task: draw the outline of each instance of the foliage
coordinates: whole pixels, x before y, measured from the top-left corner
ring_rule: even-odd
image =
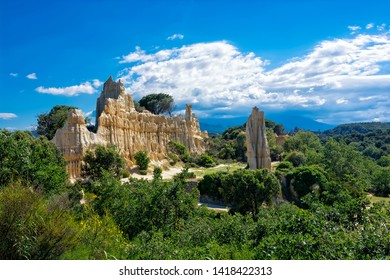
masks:
[[[171,117],[171,115],[175,107],[173,98],[170,94],[160,93],[157,94],[153,93],[155,94],[150,94],[143,97],[141,99],[139,102],[139,106],[143,107],[147,110],[154,114],[163,114],[168,113]]]
[[[228,201],[231,206],[231,212],[233,213],[238,212],[242,214],[246,214],[251,213],[254,219],[255,219],[261,205],[265,202],[269,204],[272,202],[272,198],[277,196],[280,192],[280,184],[276,177],[266,169],[260,169],[258,170],[238,170],[232,173],[222,176],[221,180],[223,192],[223,196],[227,202]]]
[[[294,167],[295,167],[306,164],[307,159],[303,152],[298,151],[292,151],[286,155],[285,160],[292,163]]]
[[[85,215],[84,219],[79,221],[80,232],[78,245],[67,251],[61,256],[61,259],[78,260],[104,260],[109,259],[113,260],[120,259],[126,259],[128,254],[129,244],[123,234],[115,223],[111,216],[107,215],[100,216],[96,214],[89,208],[84,209]]]
[[[330,175],[335,181],[346,184],[358,190],[368,190],[371,186],[371,175],[373,166],[371,162],[361,154],[353,147],[348,145],[344,141],[338,142],[331,138],[327,142],[324,147],[324,152],[325,158],[324,162],[326,169]]]
[[[214,198],[215,199],[220,200],[223,198],[222,195],[223,191],[222,190],[222,184],[221,180],[222,176],[227,173],[218,172],[220,173],[213,173],[207,174],[200,180],[198,184],[198,188],[200,192],[201,195],[206,195]]]
[[[327,187],[328,181],[326,177],[326,173],[318,167],[314,166],[302,166],[295,168],[292,172],[287,175],[287,178],[290,182],[293,181],[293,189],[297,194],[299,198],[304,196],[311,192],[317,192],[318,194]]]
[[[319,138],[317,135],[311,132],[300,131],[292,137],[288,137],[284,144],[284,151],[288,153],[289,152],[297,151],[303,153],[307,160],[307,164],[320,164],[323,159],[323,147]]]
[[[12,185],[4,188],[0,191],[0,235],[2,240],[0,244],[0,259],[58,259],[65,251],[73,248],[78,243],[78,229],[72,217],[68,212],[61,204],[44,200],[42,196],[35,192],[24,187],[16,185]]]
[[[82,172],[83,175],[92,179],[98,178],[102,176],[104,171],[108,171],[112,176],[116,177],[122,174],[126,175],[124,172],[125,163],[123,159],[118,152],[116,147],[112,145],[105,147],[101,145],[97,145],[94,150],[88,150],[85,155],[83,159]]]
[[[183,220],[190,216],[197,203],[198,193],[194,190],[186,190],[186,185],[180,180],[169,181],[155,180],[150,182],[145,180],[131,180],[129,184],[121,184],[118,180],[106,175],[101,179],[93,183],[92,189],[99,199],[94,201],[94,209],[101,215],[108,211],[112,216],[114,220],[120,228],[130,239],[145,230],[147,231],[158,227],[166,233],[181,227]]]
[[[325,131],[324,134],[329,135],[327,136],[344,135],[350,134],[356,132],[363,134],[369,133],[371,132],[375,132],[379,130],[381,131],[385,131],[390,129],[390,123],[372,122],[369,122],[365,123],[359,123],[343,124],[336,127],[330,130]]]
[[[53,193],[61,191],[67,182],[68,176],[66,172],[64,159],[54,144],[45,138],[34,138],[30,132],[20,131],[10,132],[6,130],[0,130],[0,187],[9,185],[15,182],[19,182],[24,185],[33,187],[35,189],[39,189],[47,193]]]
[[[150,164],[150,159],[148,155],[147,151],[138,151],[134,156],[134,158],[140,170],[147,170],[148,168],[149,162]]]
[[[175,157],[176,159],[177,157],[184,162],[188,162],[190,157],[190,154],[187,149],[186,146],[178,142],[174,141],[170,141],[168,144],[168,148],[170,152],[170,158],[175,161]]]
[[[161,180],[162,178],[162,168],[160,167],[155,167],[153,171],[153,179],[156,180]]]
[[[39,135],[46,136],[50,140],[53,138],[58,128],[62,128],[67,120],[68,114],[71,109],[75,109],[77,107],[62,105],[56,105],[51,109],[49,113],[45,114],[39,114],[37,118],[37,132]]]
[[[210,156],[206,154],[202,154],[200,157],[199,163],[201,166],[208,167],[214,167],[216,165],[214,161],[211,156]]]

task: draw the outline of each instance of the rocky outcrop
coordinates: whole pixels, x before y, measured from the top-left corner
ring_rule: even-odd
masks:
[[[112,76],[110,76],[106,82],[104,84],[103,89],[100,96],[98,98],[96,104],[96,119],[95,126],[98,126],[98,121],[101,114],[103,112],[106,100],[109,98],[117,99],[120,95],[125,93],[125,89],[120,79],[118,82],[113,81]]]
[[[126,160],[129,166],[133,166],[133,157],[139,151],[144,150],[148,152],[153,164],[158,165],[162,162],[168,159],[168,143],[171,141],[176,141],[181,143],[186,146],[189,151],[194,154],[201,154],[205,152],[205,146],[204,139],[208,137],[207,132],[200,132],[199,121],[193,113],[191,105],[186,105],[186,113],[185,118],[181,115],[173,117],[167,117],[163,115],[155,115],[146,110],[140,113],[135,110],[134,102],[131,95],[125,94],[125,90],[122,83],[113,81],[111,76],[105,83],[101,94],[97,101],[96,112],[98,126],[96,134],[89,132],[86,127],[84,122],[84,118],[81,111],[77,110],[69,114],[68,121],[64,128],[58,130],[53,140],[63,153],[68,164],[67,168],[71,178],[75,178],[80,177],[80,168],[83,155],[85,151],[97,144],[107,145],[112,144],[116,145],[122,155]]]
[[[270,152],[267,140],[266,134],[266,130],[264,116],[264,112],[259,110],[257,107],[254,107],[251,114],[248,119],[246,126],[247,155],[247,159],[249,168],[254,169],[266,168],[270,170],[271,166]]]
[[[53,141],[63,154],[67,164],[66,168],[70,178],[76,178],[80,177],[81,167],[81,162],[84,154],[87,149],[94,145],[102,143],[98,138],[97,135],[89,131],[86,127],[83,113],[77,109],[71,109],[68,115],[67,121],[63,128],[58,129],[55,134]]]

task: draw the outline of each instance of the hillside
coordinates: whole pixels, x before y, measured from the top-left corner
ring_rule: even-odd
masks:
[[[354,123],[338,125],[338,126],[332,129],[325,131],[324,134],[328,136],[339,135],[343,135],[350,134],[354,132],[358,132],[364,134],[381,130],[383,131],[390,130],[390,122],[385,123],[377,122],[365,122],[361,123]]]

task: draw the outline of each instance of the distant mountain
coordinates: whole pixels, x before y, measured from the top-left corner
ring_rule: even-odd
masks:
[[[323,133],[329,136],[334,135],[344,135],[349,134],[353,132],[358,132],[364,134],[381,130],[383,131],[390,130],[390,122],[385,123],[377,122],[368,122],[364,123],[354,123],[338,125],[338,126],[332,129],[326,131]]]
[[[319,131],[323,131],[331,129],[336,126],[328,124],[319,122],[309,118],[297,115],[287,114],[265,113],[265,118],[272,121],[276,123],[283,124],[285,131],[291,131],[297,127],[306,130],[310,130],[315,132]],[[200,119],[200,124],[201,130],[206,130],[210,133],[221,133],[228,128],[233,126],[242,125],[246,122],[249,116],[247,117],[225,118],[210,118]]]

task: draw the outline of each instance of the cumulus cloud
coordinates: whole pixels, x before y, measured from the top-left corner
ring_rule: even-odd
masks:
[[[174,34],[170,36],[166,39],[169,40],[173,40],[177,39],[182,40],[184,37],[184,35],[180,34]]]
[[[9,75],[12,77],[17,77],[18,75],[18,73],[10,73]]]
[[[390,86],[390,40],[388,32],[374,35],[360,34],[352,38],[327,40],[320,42],[307,54],[289,61],[277,68],[269,69],[268,61],[252,53],[243,53],[227,41],[194,44],[177,48],[160,50],[154,53],[147,53],[139,47],[127,55],[123,56],[120,63],[130,65],[118,74],[125,84],[128,92],[133,94],[136,99],[153,92],[164,92],[172,94],[179,106],[190,102],[207,116],[211,115],[228,116],[246,113],[250,107],[259,106],[265,109],[301,109],[312,112],[317,118],[333,123],[340,123],[343,119],[351,121],[364,118],[369,121],[375,118],[385,119],[390,116],[384,113],[390,106],[389,96]],[[372,109],[371,115],[358,116],[365,109]],[[377,116],[374,109],[378,109]],[[339,114],[346,114],[345,118]]]
[[[29,79],[35,80],[38,79],[36,73],[30,73],[32,74],[28,74],[26,77]]]
[[[6,120],[16,118],[17,116],[16,114],[12,113],[0,113],[0,119]]]
[[[246,105],[254,102],[258,103],[261,97],[265,92],[261,84],[264,74],[265,61],[251,53],[244,54],[238,51],[236,47],[224,41],[208,43],[201,43],[172,49],[162,50],[153,54],[147,54],[139,48],[123,58],[122,62],[136,62],[140,63],[123,70],[120,76],[130,92],[137,97],[154,92],[166,92],[172,94],[178,103],[199,103],[203,106],[217,108],[235,105]]]
[[[374,27],[374,23],[370,23],[366,25],[366,29],[370,29]]]
[[[82,83],[79,85],[70,86],[66,87],[51,87],[47,88],[42,86],[37,87],[35,90],[40,93],[50,94],[54,95],[75,96],[79,95],[80,94],[93,94],[97,92],[96,88],[100,86],[101,82],[97,80],[93,80],[93,82],[86,82]]]

